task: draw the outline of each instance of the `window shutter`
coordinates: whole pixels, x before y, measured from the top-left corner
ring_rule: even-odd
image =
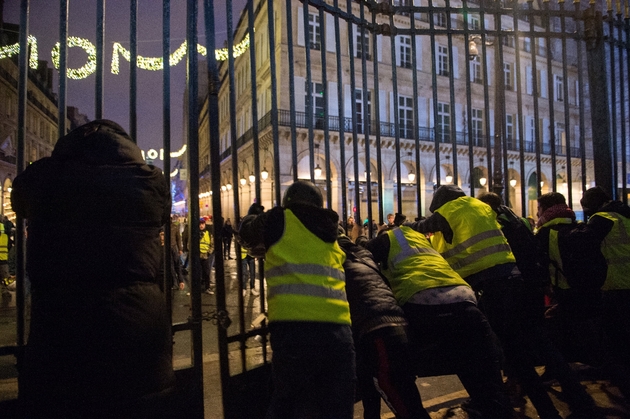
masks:
[[[304,40],[305,33],[303,13],[303,8],[298,6],[297,11],[297,20],[296,18],[297,26],[297,44],[300,46],[305,46],[305,38]]]

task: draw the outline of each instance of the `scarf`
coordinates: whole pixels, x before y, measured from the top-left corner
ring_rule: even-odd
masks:
[[[548,222],[554,219],[559,218],[569,218],[573,221],[576,221],[576,216],[573,210],[565,204],[557,204],[545,210],[540,216],[536,225],[539,228]]]

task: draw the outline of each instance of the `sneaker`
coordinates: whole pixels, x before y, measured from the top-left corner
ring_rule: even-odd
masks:
[[[258,296],[261,294],[258,291],[253,288],[251,290],[251,294],[254,296]]]
[[[212,295],[214,295],[214,291],[210,289],[206,289],[204,292],[207,294]]]
[[[243,297],[246,297],[247,295],[247,290],[245,289],[243,289],[242,293]]]

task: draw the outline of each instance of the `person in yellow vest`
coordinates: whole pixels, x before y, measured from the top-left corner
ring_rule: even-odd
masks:
[[[449,264],[476,292],[479,307],[488,320],[493,330],[499,338],[505,358],[505,371],[512,377],[516,378],[536,409],[541,418],[560,419],[559,414],[536,371],[537,360],[534,356],[538,342],[542,340],[538,328],[532,326],[529,302],[523,299],[524,291],[522,276],[515,263],[515,258],[497,220],[495,211],[488,205],[473,197],[468,197],[457,185],[444,185],[436,190],[429,209],[433,214],[425,220],[409,224],[414,229],[423,233],[434,233],[431,244],[446,260]]]
[[[214,283],[212,280],[212,267],[214,263],[214,251],[213,238],[210,229],[206,229],[206,219],[201,217],[199,222],[200,236],[200,243],[199,247],[200,251],[200,257],[202,277],[201,278],[202,290],[207,294],[214,294]]]
[[[594,187],[584,192],[581,202],[585,215],[589,217],[588,224],[602,241],[601,249],[608,264],[607,276],[602,288],[603,326],[612,358],[615,374],[623,378],[623,385],[626,395],[630,392],[630,385],[628,381],[630,376],[630,226],[630,207],[619,201],[613,201],[602,187]]]
[[[8,278],[10,277],[9,270],[9,235],[5,232],[4,225],[0,222],[0,283],[2,287],[2,295],[10,295],[7,288],[8,282]]]
[[[255,262],[255,258],[248,254],[247,250],[241,246],[241,255],[242,277],[242,289],[243,297],[247,296],[247,286],[249,282],[249,288],[252,296],[258,296],[259,292],[255,288],[255,277],[256,273]]]
[[[395,226],[401,223],[397,221],[393,227],[385,227],[380,234],[366,245],[388,280],[398,304],[403,308],[413,337],[423,346],[435,348],[419,360],[419,371],[430,369],[437,364],[456,372],[471,398],[466,405],[481,413],[483,417],[502,418],[512,418],[515,413],[503,386],[500,368],[500,349],[495,343],[496,339],[485,317],[478,308],[474,292],[466,281],[450,267],[446,260],[433,248],[426,237],[407,226]],[[417,355],[420,351],[411,352]]]
[[[314,184],[306,181],[297,181],[288,187],[283,195],[282,206],[266,211],[258,204],[253,204],[239,227],[239,241],[254,257],[264,257],[268,290],[268,312],[270,339],[273,355],[272,361],[273,393],[267,419],[279,419],[305,417],[348,419],[353,418],[355,379],[355,355],[343,265],[346,255],[337,244],[339,214],[329,209],[324,209],[322,193]]]

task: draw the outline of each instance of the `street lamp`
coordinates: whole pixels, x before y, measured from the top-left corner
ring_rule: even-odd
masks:
[[[409,182],[413,183],[415,181],[416,175],[413,170],[413,166],[411,163],[410,166],[412,169],[408,171],[408,178]],[[412,152],[408,152],[409,160],[411,161]]]
[[[314,169],[314,174],[315,178],[319,178],[321,176],[322,172],[322,170],[319,164],[319,143],[314,145],[316,150],[317,160],[317,164],[315,168]]]
[[[261,175],[261,179],[263,182],[267,180],[269,175],[269,172],[267,171],[265,163],[266,163],[267,152],[268,150],[266,146],[264,149],[264,157],[263,168],[260,175]]]

